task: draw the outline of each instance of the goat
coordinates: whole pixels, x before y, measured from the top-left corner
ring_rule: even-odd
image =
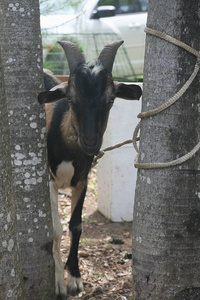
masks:
[[[110,109],[112,107],[115,97],[120,97],[126,99],[139,99],[141,95],[141,89],[139,86],[132,84],[127,85],[122,83],[114,82],[111,73],[116,53],[123,41],[112,42],[104,47],[97,60],[93,65],[86,63],[83,55],[77,46],[70,42],[61,41],[60,44],[64,49],[69,66],[70,74],[68,82],[62,83],[53,87],[50,91],[45,91],[39,94],[38,99],[40,104],[45,103],[47,136],[48,160],[50,176],[50,196],[54,231],[53,250],[55,265],[56,294],[62,299],[66,299],[66,289],[64,281],[64,270],[60,256],[60,244],[62,233],[62,229],[58,213],[57,203],[58,189],[61,188],[71,187],[72,191],[71,218],[69,223],[70,239],[70,251],[65,267],[68,271],[67,292],[74,294],[83,289],[78,263],[78,247],[82,229],[81,224],[81,214],[87,187],[87,179],[94,157],[98,152],[102,144],[103,135],[106,128]]]
[[[55,77],[51,71],[47,69],[43,69],[43,75],[44,83],[44,87],[45,91],[48,91],[57,85],[61,84],[62,82],[56,77]]]

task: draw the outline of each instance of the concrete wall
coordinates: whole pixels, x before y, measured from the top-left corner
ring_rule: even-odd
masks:
[[[127,221],[131,221],[133,218],[133,210],[135,187],[136,183],[137,171],[134,167],[134,159],[136,155],[136,151],[134,149],[132,144],[129,144],[108,152],[100,159],[98,166],[98,209],[103,215],[114,222]],[[133,132],[139,121],[140,120],[136,117],[141,110],[141,101],[130,101],[117,98],[112,109],[111,110],[108,125],[104,137],[103,148],[119,143],[132,138]]]

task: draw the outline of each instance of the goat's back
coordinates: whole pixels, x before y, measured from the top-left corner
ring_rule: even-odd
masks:
[[[44,85],[46,91],[48,91],[57,85],[61,83],[61,81],[55,77],[51,71],[47,69],[43,69]]]

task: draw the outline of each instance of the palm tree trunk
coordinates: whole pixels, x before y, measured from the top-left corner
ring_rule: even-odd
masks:
[[[184,299],[191,300],[200,298],[200,156],[198,152],[193,158],[182,164],[174,167],[158,169],[139,169],[138,174],[134,208],[133,231],[133,266],[134,300],[175,300]],[[200,94],[199,83],[199,73],[189,88],[179,100],[169,108],[156,116],[143,119],[141,125],[140,162],[165,162],[173,160],[189,152],[200,141],[200,126],[199,103]],[[183,85],[192,73],[196,62],[196,57],[180,48],[154,36],[147,35],[144,74],[144,86],[142,110],[147,111],[157,107],[173,96]],[[190,1],[150,0],[149,7],[147,26],[170,35],[199,50],[200,39],[199,32],[199,16],[200,4],[198,0]]]

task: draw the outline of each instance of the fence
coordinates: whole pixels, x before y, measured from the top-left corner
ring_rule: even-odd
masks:
[[[44,67],[51,70],[54,74],[65,75],[69,74],[69,70],[64,52],[56,41],[68,40],[78,45],[78,47],[82,50],[87,61],[94,61],[98,56],[105,45],[113,41],[120,39],[117,34],[113,33],[101,34],[96,33],[94,34],[73,34],[51,35],[51,37],[45,37],[46,41],[51,40],[51,44],[50,42],[45,43],[49,46],[44,46]],[[119,49],[116,56],[112,74],[115,80],[128,81],[136,81],[137,79],[133,66],[132,66],[128,55],[126,49],[123,44]]]

